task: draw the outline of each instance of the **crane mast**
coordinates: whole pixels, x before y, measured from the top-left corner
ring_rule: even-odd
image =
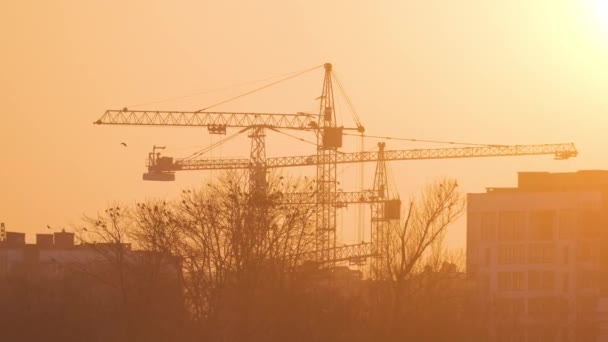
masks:
[[[401,201],[397,198],[389,198],[389,187],[386,160],[384,151],[385,145],[384,141],[378,144],[378,155],[374,180],[373,192],[376,193],[379,200],[371,204],[371,245],[374,253],[378,255],[374,260],[371,271],[377,279],[381,277],[380,270],[386,269],[388,260],[384,256],[388,255],[388,251],[383,250],[383,248],[388,248],[389,244],[390,234],[392,226],[399,223],[401,208]]]
[[[250,155],[249,180],[249,189],[254,195],[256,197],[266,193],[266,187],[267,183],[266,174],[266,160],[265,137],[264,126],[254,126],[250,135],[251,141]]]
[[[335,206],[336,200],[335,195],[337,187],[336,180],[336,161],[337,149],[342,146],[342,133],[340,129],[336,127],[336,121],[334,103],[334,97],[332,83],[332,65],[328,63],[324,64],[325,74],[322,93],[320,98],[319,129],[317,136],[317,196],[316,219],[317,228],[316,243],[316,248],[319,253],[316,258],[320,262],[325,262],[335,259],[335,249],[330,248],[335,246],[336,226],[336,213]]]

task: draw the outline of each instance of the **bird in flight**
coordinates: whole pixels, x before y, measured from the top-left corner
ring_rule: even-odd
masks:
[[[121,146],[122,145],[125,147],[127,147],[127,144],[125,142],[121,142]]]
[[[46,228],[47,226],[47,229],[53,229],[47,224]]]

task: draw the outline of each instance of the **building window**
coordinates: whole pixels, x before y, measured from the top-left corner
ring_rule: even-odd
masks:
[[[599,237],[599,233],[601,228],[601,216],[599,211],[585,211],[580,213],[579,237],[582,239],[593,239]]]
[[[528,244],[528,262],[532,264],[549,264],[555,262],[555,246],[552,244],[546,244],[548,243],[542,244],[537,243],[535,244]]]
[[[541,271],[535,270],[533,271],[528,271],[528,290],[534,291],[541,290],[546,291],[555,289],[555,273],[552,271]]]
[[[482,293],[486,294],[489,293],[490,289],[490,280],[489,276],[485,275],[484,274],[481,278],[481,289]]]
[[[598,276],[597,272],[593,271],[579,271],[577,275],[577,288],[583,290],[592,290],[598,287]]]
[[[595,244],[589,243],[579,243],[577,247],[577,261],[580,262],[594,262],[596,259],[596,248]]]
[[[541,272],[541,289],[544,290],[553,290],[555,287],[555,273],[552,271],[545,271]]]
[[[535,290],[540,290],[541,288],[541,278],[540,271],[532,270],[534,271],[528,271],[528,290],[534,291]]]
[[[502,212],[499,214],[498,235],[498,240],[503,241],[519,241],[524,239],[524,212]]]
[[[548,327],[536,326],[532,326],[527,328],[526,327],[527,337],[526,341],[531,342],[539,342],[556,341],[557,336],[558,332],[554,328]],[[539,315],[543,315],[545,310],[542,306]]]
[[[497,276],[498,286],[498,291],[519,291],[524,289],[524,276],[523,272],[498,272]]]
[[[578,296],[576,300],[576,310],[578,315],[581,316],[585,316],[589,317],[594,315],[596,302],[597,299],[592,296]]]
[[[523,264],[526,262],[525,255],[525,245],[519,244],[503,244],[499,246],[498,253],[498,263],[503,265],[512,264]]]
[[[573,211],[561,211],[559,214],[559,240],[573,240],[575,237],[575,231],[577,224],[577,212]]]
[[[481,219],[481,240],[486,241],[492,241],[496,240],[496,212],[487,212],[482,214]]]
[[[510,304],[508,299],[506,298],[496,298],[494,302],[494,309],[496,313],[497,314],[504,317],[509,315],[510,313]]]
[[[552,297],[533,297],[528,300],[528,314],[532,316],[543,316],[550,315],[555,313],[556,305],[556,299]]]
[[[491,262],[491,249],[489,248],[485,248],[484,252],[484,265],[489,266]]]
[[[468,239],[471,241],[479,241],[481,237],[481,215],[478,213],[469,213],[467,217],[467,229]]]
[[[498,272],[498,290],[501,291],[510,291],[512,288],[512,276],[511,272]]]
[[[529,235],[529,239],[539,241],[549,240],[553,239],[553,231],[554,211],[537,211],[532,213],[530,218]]]
[[[512,290],[519,291],[523,290],[524,288],[524,273],[522,272],[513,272],[512,275]]]

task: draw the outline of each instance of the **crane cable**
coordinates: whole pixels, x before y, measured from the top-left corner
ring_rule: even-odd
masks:
[[[332,68],[332,73],[333,77],[336,81],[336,83],[338,87],[338,89],[344,98],[347,104],[351,111],[351,113],[356,124],[358,128],[364,127],[363,126],[357,112],[354,107],[349,97],[342,86],[338,77],[336,73],[335,73]]]
[[[358,164],[356,163],[352,163],[350,164],[339,164],[340,169],[341,170],[337,172],[338,177],[344,174],[345,172],[350,170]],[[370,153],[376,151],[376,147],[371,147],[366,150],[360,150],[360,153]],[[343,152],[337,151],[340,153],[345,153]],[[365,163],[358,163],[362,165]],[[359,190],[364,190],[363,188]]]
[[[262,90],[268,88],[277,84],[291,79],[311,71],[319,68],[324,65],[319,65],[308,69],[298,72],[297,73],[266,85],[257,88],[239,95],[222,101],[218,103],[206,107],[198,110],[195,112],[201,112],[209,109],[226,103],[237,99],[251,94]]]
[[[344,89],[336,72],[332,68],[332,74],[335,80],[338,87],[337,87],[342,96],[345,100],[347,105],[349,108],[356,125],[358,129],[360,138],[359,145],[359,152],[364,152],[365,148],[365,136],[363,135],[364,129],[359,116],[350,98]],[[363,241],[363,222],[365,215],[365,211],[359,206],[357,207],[358,213],[358,222],[357,237],[359,241]],[[360,191],[364,191],[364,182],[365,168],[362,162],[358,171],[358,176],[359,180],[358,189]],[[343,169],[342,173],[345,171]]]
[[[185,160],[189,160],[202,155],[203,154],[233,139],[240,134],[251,128],[247,127],[223,139],[208,146],[203,149],[196,152],[182,159]]]
[[[317,143],[312,142],[302,138],[296,136],[279,130],[275,128],[269,127],[271,130],[276,132],[287,136],[300,141],[316,146],[317,146]]]
[[[294,139],[310,144],[316,146],[318,146],[317,143],[312,142],[288,133],[284,132],[272,127],[266,127],[278,133],[283,134]],[[336,150],[336,153],[340,154],[344,154],[346,153],[338,150]]]
[[[357,134],[343,133],[344,135],[349,136],[361,136],[369,138],[392,140],[406,141],[415,142],[438,143],[442,144],[465,145],[473,146],[488,147],[503,147],[507,145],[493,144],[482,144],[476,143],[460,142],[450,141],[428,140],[423,139],[405,138],[401,138],[381,136],[369,135],[361,135]]]
[[[396,191],[397,184],[396,179],[392,170],[389,163],[385,161],[385,171],[387,175],[387,182],[388,182],[386,191],[390,199],[399,199],[399,195],[398,191]]]
[[[244,82],[217,88],[209,89],[183,95],[174,96],[152,101],[130,105],[124,107],[131,108],[140,107],[149,105],[174,101],[185,99],[201,95],[210,94],[210,93],[219,92],[236,88],[257,83],[262,82],[268,81],[274,79],[278,77],[282,77],[289,76],[295,73],[293,72],[286,73],[272,76],[261,79]]]

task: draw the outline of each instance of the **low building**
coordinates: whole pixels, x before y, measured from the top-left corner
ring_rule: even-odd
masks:
[[[115,340],[136,330],[144,334],[149,330],[144,324],[155,324],[157,328],[165,325],[168,334],[170,327],[168,322],[185,313],[182,295],[181,260],[172,256],[150,251],[133,250],[130,244],[123,243],[95,244],[76,244],[73,233],[62,231],[51,234],[37,234],[36,243],[27,244],[24,233],[7,232],[5,240],[0,245],[0,340],[62,340],[69,341],[75,330],[82,339]]]
[[[479,286],[478,299],[488,331],[488,341],[595,341],[597,326],[597,307],[599,299],[608,289],[608,254],[605,246],[608,235],[608,171],[581,171],[573,173],[562,173],[530,172],[519,173],[517,188],[488,188],[486,193],[468,195],[467,224],[467,271],[476,281]]]

